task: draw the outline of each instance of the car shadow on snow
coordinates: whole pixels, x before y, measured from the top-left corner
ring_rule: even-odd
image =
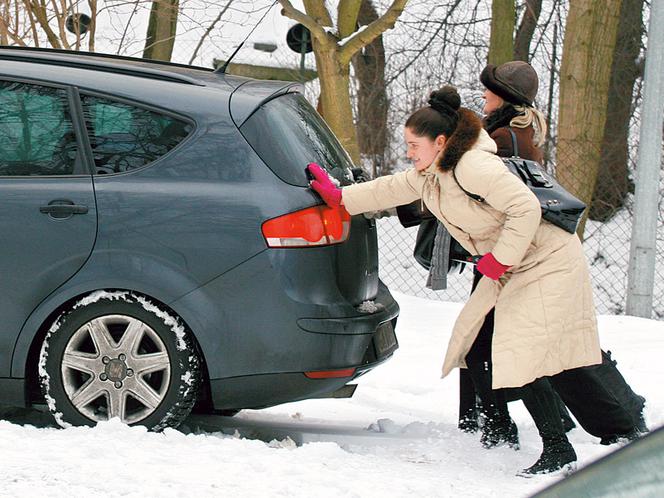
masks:
[[[184,433],[221,433],[225,435],[260,440],[267,443],[274,441],[290,441],[298,446],[313,442],[332,442],[342,445],[353,444],[382,445],[435,437],[446,429],[437,424],[415,422],[402,427],[389,419],[380,419],[367,426],[354,422],[343,423],[317,419],[302,420],[297,417],[280,417],[258,411],[247,410],[234,417],[215,415],[192,414],[176,429]],[[25,407],[14,407],[0,406],[0,419],[18,425],[42,428],[60,428],[45,406]]]
[[[34,407],[18,407],[0,406],[0,419],[18,425],[28,425],[40,428],[57,428],[59,427],[50,413],[46,408]]]

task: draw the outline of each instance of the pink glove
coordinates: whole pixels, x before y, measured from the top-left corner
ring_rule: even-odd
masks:
[[[496,260],[492,253],[487,253],[479,260],[476,267],[478,271],[489,278],[494,280],[498,280],[510,267],[502,264]]]
[[[310,163],[307,167],[308,171],[314,176],[315,180],[311,181],[310,185],[323,199],[328,206],[333,207],[338,207],[341,205],[342,197],[341,189],[334,184],[327,173],[322,167],[315,163]]]

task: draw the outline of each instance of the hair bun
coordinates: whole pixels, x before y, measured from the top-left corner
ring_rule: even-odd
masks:
[[[455,87],[449,85],[431,93],[428,103],[434,109],[442,113],[454,114],[459,110],[461,103],[461,99]]]

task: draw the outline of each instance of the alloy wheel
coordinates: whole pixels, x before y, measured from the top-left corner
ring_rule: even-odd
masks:
[[[94,318],[79,328],[67,343],[62,357],[61,370],[64,388],[68,399],[81,414],[94,421],[101,421],[116,417],[125,423],[131,424],[144,419],[154,412],[166,396],[171,376],[171,363],[166,346],[155,331],[143,321],[127,315],[114,314]]]

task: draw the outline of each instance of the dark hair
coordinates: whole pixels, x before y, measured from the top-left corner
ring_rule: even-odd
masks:
[[[459,119],[458,112],[461,102],[460,96],[455,88],[451,86],[445,86],[439,90],[432,92],[428,102],[429,106],[421,108],[413,113],[406,121],[405,126],[410,129],[418,136],[426,136],[433,140],[440,135],[448,137],[453,133],[456,128]]]

